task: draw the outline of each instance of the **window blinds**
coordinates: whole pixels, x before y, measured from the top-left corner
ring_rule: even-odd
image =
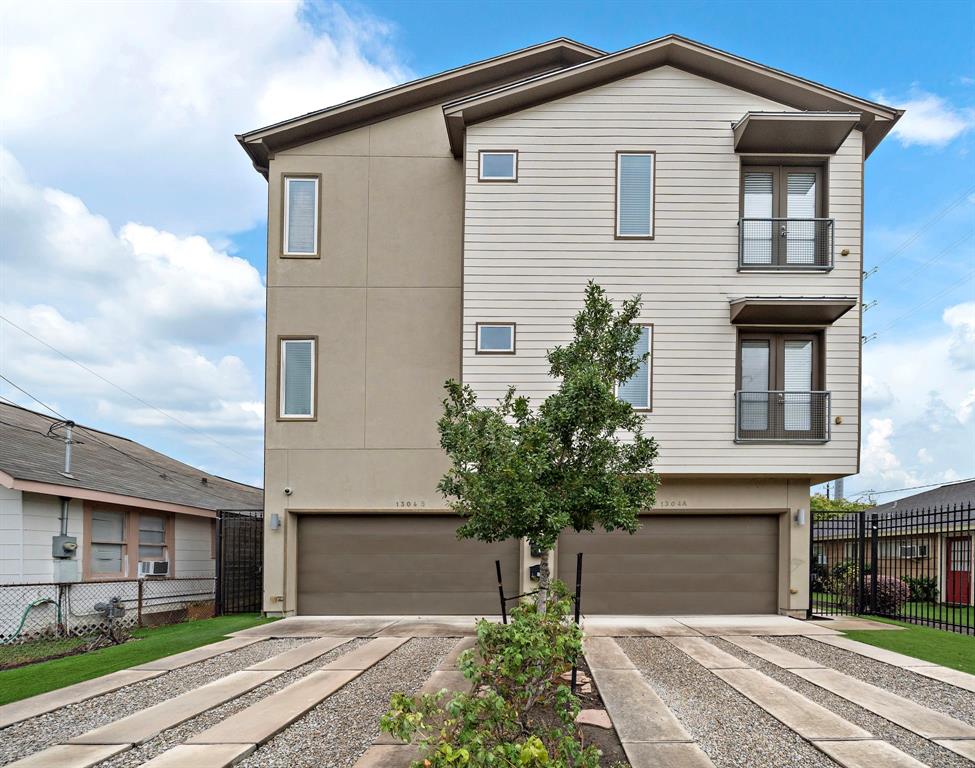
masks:
[[[816,173],[786,173],[787,215],[788,219],[814,219],[816,215]],[[789,221],[786,250],[787,255],[786,262],[792,264],[814,264],[816,255],[815,240],[815,221]]]
[[[317,251],[317,211],[318,183],[316,178],[289,178],[286,183],[286,238],[284,250],[286,254],[301,255],[315,255]]]
[[[773,215],[773,174],[766,172],[749,172],[744,175],[743,219],[771,219]],[[772,264],[772,221],[743,221],[742,226],[742,264]]]
[[[784,376],[785,402],[784,425],[786,430],[807,431],[811,426],[811,397],[808,393],[812,388],[813,343],[809,340],[787,340],[784,344]]]
[[[282,343],[283,367],[283,393],[282,416],[312,416],[314,363],[314,342],[310,340],[287,340]]]
[[[653,235],[653,154],[619,154],[618,158],[617,175],[617,235],[621,237],[649,237]]]
[[[651,408],[650,395],[651,369],[652,360],[648,357],[640,366],[636,374],[630,379],[620,384],[618,388],[618,398],[629,403],[636,408],[647,409]],[[634,348],[634,357],[638,358],[649,353],[651,349],[651,340],[652,328],[648,326],[643,326],[638,340]]]

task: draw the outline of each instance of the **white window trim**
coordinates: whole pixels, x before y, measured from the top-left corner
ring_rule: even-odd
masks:
[[[299,175],[291,176],[285,175],[284,180],[284,198],[283,203],[284,209],[282,239],[282,255],[296,257],[317,257],[319,253],[319,215],[320,179],[316,176],[303,176]],[[313,236],[314,250],[309,252],[290,251],[288,243],[290,198],[289,186],[292,181],[313,181],[315,194],[314,199]]]
[[[518,178],[518,152],[514,150],[481,150],[478,156],[478,181],[502,181],[515,182]],[[484,156],[509,155],[512,157],[512,175],[508,176],[484,176]]]
[[[317,385],[316,381],[317,367],[316,363],[317,357],[317,341],[314,337],[300,338],[294,338],[280,339],[279,360],[279,397],[278,417],[282,420],[313,420],[317,418],[316,409],[316,399],[315,394]],[[311,367],[310,372],[311,376],[310,389],[311,396],[310,401],[310,414],[285,414],[285,380],[287,360],[286,346],[292,342],[307,342],[311,344]]]
[[[504,354],[511,355],[516,353],[516,324],[512,322],[487,322],[487,323],[476,323],[476,354]],[[484,349],[481,344],[481,330],[484,328],[509,328],[511,331],[511,344],[509,348],[505,349]]]
[[[615,235],[617,239],[654,239],[655,219],[655,187],[656,153],[649,151],[618,151],[616,155],[616,206]],[[623,156],[638,156],[650,158],[650,213],[647,234],[621,234],[620,230],[621,216],[621,195],[620,191],[621,177],[621,164]]]
[[[647,386],[647,407],[632,406],[635,411],[639,413],[652,413],[653,409],[653,377],[654,363],[653,359],[654,343],[654,336],[655,328],[653,323],[649,322],[637,322],[633,324],[638,326],[642,329],[646,327],[649,331],[647,365],[648,365]],[[619,400],[619,390],[620,382],[614,382],[614,396]]]

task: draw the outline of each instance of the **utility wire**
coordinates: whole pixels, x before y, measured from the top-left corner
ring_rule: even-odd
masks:
[[[208,439],[215,444],[235,453],[243,458],[250,460],[251,457],[220,441],[210,435],[195,428],[176,417],[141,398],[83,364],[4,316],[0,314],[0,319],[56,353],[68,361],[73,363],[97,378],[137,401],[143,405],[159,413],[190,431]]]
[[[939,482],[928,484],[894,489],[880,490],[868,490],[855,494],[851,494],[849,498],[859,498],[870,495],[883,495],[896,492],[954,485],[975,480],[975,476],[954,481],[946,482]]]
[[[126,457],[136,463],[153,470],[162,477],[167,480],[174,482],[199,493],[202,485],[185,482],[181,478],[165,468],[135,456],[111,444],[90,429],[81,425],[76,424],[75,429],[85,433],[92,440]],[[68,419],[2,374],[0,374],[1,379],[63,420]],[[209,487],[205,487],[202,491],[213,497],[235,504],[240,504],[239,499],[233,499],[220,494]]]
[[[975,270],[960,280],[950,285],[919,304],[889,323],[878,331],[877,334],[883,333],[890,329],[897,324],[908,318],[934,301],[939,298],[958,289],[968,283],[975,275]]]

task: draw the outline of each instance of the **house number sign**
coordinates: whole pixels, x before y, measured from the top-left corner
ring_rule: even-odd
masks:
[[[425,508],[426,502],[422,500],[397,500],[395,503],[395,508]]]

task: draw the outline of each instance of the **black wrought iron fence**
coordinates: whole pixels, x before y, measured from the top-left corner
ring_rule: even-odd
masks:
[[[215,580],[211,578],[164,578],[56,583],[25,583],[0,585],[0,669],[85,650],[111,626],[130,631],[139,627],[177,623],[190,618],[205,618],[214,615]],[[117,608],[110,618],[107,608],[114,602]]]
[[[236,511],[221,511],[217,521],[217,609],[220,614],[258,612],[262,610],[263,572],[263,510],[240,510]]]
[[[869,511],[837,515],[813,521],[811,547],[811,614],[816,615],[856,614],[876,615],[968,634],[975,634],[975,568],[973,562],[975,527],[975,512],[971,503],[953,506],[877,513]]]

